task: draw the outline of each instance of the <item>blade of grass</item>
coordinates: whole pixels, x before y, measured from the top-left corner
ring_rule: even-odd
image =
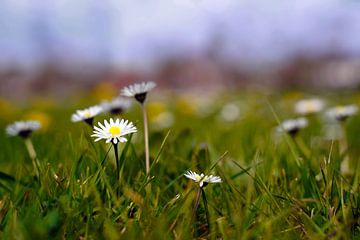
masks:
[[[297,165],[300,166],[300,163],[295,149],[295,145],[293,141],[292,141],[288,135],[289,134],[285,134],[285,138],[286,142],[288,145],[290,149],[290,151]],[[280,119],[276,113],[269,100],[266,97],[266,101],[276,121],[279,126],[281,126],[281,122]],[[285,132],[286,132],[284,128],[283,130]]]

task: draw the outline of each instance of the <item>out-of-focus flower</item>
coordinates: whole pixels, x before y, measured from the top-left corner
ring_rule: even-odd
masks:
[[[147,111],[149,120],[151,121],[157,117],[160,114],[167,111],[167,107],[163,102],[157,101],[153,101],[155,102],[150,102],[147,106]]]
[[[142,104],[145,102],[147,94],[150,91],[157,86],[156,85],[154,82],[150,81],[148,82],[136,83],[132,85],[125,87],[121,90],[121,94],[124,96],[129,97],[133,97],[139,102]]]
[[[202,172],[200,175],[196,173],[191,171],[187,171],[184,175],[186,177],[190,179],[191,179],[197,183],[199,183],[200,188],[202,188],[206,186],[210,183],[218,183],[222,182],[221,178],[218,176],[208,175],[210,176],[204,175]]]
[[[159,114],[155,117],[151,119],[151,121],[155,128],[159,129],[163,129],[171,127],[173,124],[175,119],[173,114],[170,112],[166,111]]]
[[[338,106],[330,109],[326,112],[326,116],[331,120],[334,119],[341,122],[346,120],[349,117],[357,113],[358,111],[358,107],[355,105],[349,105],[345,106]]]
[[[213,104],[215,100],[215,96],[205,95],[206,96],[199,94],[197,95],[193,93],[191,94],[183,94],[177,99],[176,104],[176,110],[181,113],[187,115],[192,116],[205,117],[212,113],[214,109]]]
[[[104,99],[110,99],[115,96],[116,96],[117,92],[116,88],[110,83],[106,82],[102,82],[95,86],[95,87],[92,92],[92,99],[95,99],[96,101],[100,101]]]
[[[15,117],[19,114],[19,109],[7,100],[5,99],[0,98],[0,108],[1,110],[0,119],[2,119],[6,121],[9,121]]]
[[[50,117],[47,113],[38,111],[31,111],[29,112],[28,112],[24,115],[24,119],[29,120],[35,120],[40,122],[41,126],[41,131],[46,131],[48,128],[51,122],[51,118]]]
[[[31,136],[32,132],[39,129],[41,126],[40,122],[38,121],[17,121],[12,124],[8,125],[6,129],[6,133],[10,136],[19,136],[23,138],[27,138]]]
[[[180,96],[176,101],[176,110],[182,114],[186,115],[190,115],[190,116],[195,114],[197,110],[197,106],[196,102],[192,99],[186,96]]]
[[[129,97],[133,97],[141,104],[142,108],[143,115],[144,131],[144,139],[145,151],[145,155],[146,173],[149,174],[150,170],[150,157],[149,148],[148,125],[147,114],[145,106],[145,102],[147,95],[148,92],[153,89],[156,85],[155,83],[150,81],[151,82],[146,82],[138,83],[128,86],[122,89],[121,94],[124,96]]]
[[[298,101],[295,105],[295,112],[299,114],[304,115],[308,114],[315,113],[322,111],[325,105],[324,101],[320,99],[315,98],[313,99],[307,99]]]
[[[293,136],[297,134],[298,133],[300,129],[305,128],[308,124],[308,122],[306,118],[299,118],[295,119],[289,119],[282,122],[277,128],[278,131],[281,132],[285,131],[286,132]]]
[[[148,104],[148,114],[149,120],[154,128],[159,129],[157,130],[168,128],[172,126],[174,122],[174,116],[171,112],[167,110],[167,106],[162,102],[156,101],[158,102],[152,102]]]
[[[54,99],[49,98],[45,97],[39,97],[39,96],[32,100],[31,107],[34,109],[40,110],[44,111],[54,109],[56,106],[57,105]]]
[[[238,119],[240,115],[240,111],[239,106],[234,103],[229,103],[225,105],[224,105],[222,109],[221,108],[220,117],[221,119],[228,122],[232,122],[238,120]]]
[[[109,112],[112,114],[120,114],[124,111],[130,108],[132,104],[131,100],[123,97],[117,97],[109,101],[104,101],[101,103],[101,107],[102,107],[104,112]]]
[[[71,121],[74,122],[84,121],[85,122],[92,126],[93,121],[94,117],[103,112],[103,109],[99,106],[96,105],[82,110],[77,110],[71,117]]]
[[[118,119],[115,120],[115,121],[111,118],[109,123],[107,120],[104,121],[104,125],[99,122],[98,123],[99,127],[95,126],[94,127],[95,130],[93,132],[92,137],[96,137],[95,142],[105,138],[106,142],[107,143],[113,142],[111,143],[116,144],[119,142],[126,142],[127,140],[124,136],[131,133],[137,132],[137,130],[133,123],[123,119],[122,120]]]

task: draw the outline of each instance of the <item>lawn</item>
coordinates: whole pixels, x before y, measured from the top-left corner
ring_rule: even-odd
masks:
[[[276,239],[360,239],[360,204],[358,163],[360,154],[360,117],[355,115],[331,128],[324,115],[327,108],[341,104],[360,104],[360,97],[355,93],[322,93],[314,94],[295,92],[274,93],[257,91],[253,92],[231,92],[208,96],[153,91],[146,103],[149,121],[150,173],[146,175],[143,121],[140,104],[134,101],[132,108],[120,115],[116,116],[105,113],[95,117],[94,124],[110,118],[123,118],[133,122],[137,128],[137,132],[127,135],[128,142],[118,144],[119,158],[117,163],[114,153],[114,146],[103,141],[95,142],[91,136],[93,129],[84,122],[70,122],[74,110],[87,107],[98,102],[91,94],[60,101],[45,99],[37,99],[21,105],[1,100],[0,133],[1,150],[0,163],[0,239]],[[295,101],[315,95],[325,101],[327,107],[323,111],[307,115],[308,126],[294,135],[277,131],[276,127],[285,119],[299,116],[293,112]],[[24,118],[41,120],[42,128],[32,134],[31,138],[40,167],[37,175],[23,138],[6,136],[5,128],[10,123]],[[202,188],[194,181],[185,177],[184,173],[188,170],[221,177],[222,183],[210,183]]]

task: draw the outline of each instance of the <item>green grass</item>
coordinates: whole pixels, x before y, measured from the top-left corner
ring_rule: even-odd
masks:
[[[199,108],[206,108],[206,114],[189,113],[177,105],[174,99],[162,100],[176,118],[172,128],[158,129],[150,123],[150,134],[151,178],[145,176],[144,147],[140,107],[135,104],[131,111],[121,116],[136,123],[139,131],[133,135],[128,143],[119,145],[121,168],[120,181],[116,181],[116,169],[113,149],[103,141],[95,143],[90,136],[92,130],[84,123],[71,123],[69,119],[74,109],[89,106],[77,101],[74,105],[58,105],[40,110],[52,118],[47,130],[35,132],[32,138],[41,166],[40,182],[34,177],[32,164],[21,138],[6,136],[4,131],[0,131],[0,239],[239,239],[360,239],[360,204],[358,163],[360,154],[360,116],[352,116],[344,125],[345,137],[339,140],[331,141],[324,139],[323,123],[320,115],[309,116],[310,125],[294,139],[289,136],[278,136],[273,132],[278,120],[296,116],[291,112],[294,99],[286,95],[265,97],[256,93],[243,93],[235,95],[221,96],[211,104]],[[223,182],[205,187],[207,206],[202,200],[192,219],[198,188],[197,184],[182,176],[186,170],[209,173],[221,176]],[[233,102],[241,106],[241,117],[235,122],[225,122],[218,118],[221,107],[228,102]],[[0,118],[0,128],[4,129],[10,121],[20,119],[24,112],[35,110],[31,104],[17,110],[10,118]],[[329,105],[339,103],[356,103],[357,95],[342,97],[326,95]],[[340,164],[346,157],[350,162],[350,173],[340,172]],[[95,120],[108,119],[110,115],[103,115]],[[207,221],[206,209],[208,209],[210,225]]]

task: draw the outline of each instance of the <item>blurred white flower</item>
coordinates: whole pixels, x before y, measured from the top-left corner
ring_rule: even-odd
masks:
[[[134,97],[142,106],[143,117],[144,127],[144,137],[145,153],[146,173],[149,174],[150,168],[150,161],[149,146],[148,127],[148,123],[146,109],[144,104],[146,99],[147,93],[155,87],[156,87],[156,83],[149,81],[151,82],[146,82],[138,83],[128,86],[122,89],[121,93],[123,96],[130,97]]]
[[[331,120],[336,119],[334,120],[340,121],[344,121],[349,117],[357,113],[358,111],[358,107],[355,105],[348,105],[344,106],[340,106],[334,107],[330,109],[326,112],[326,116]]]
[[[92,124],[94,117],[103,112],[103,111],[102,107],[101,107],[97,105],[81,110],[77,110],[73,115],[72,113],[71,120],[72,122],[76,122],[83,121],[89,124],[89,125],[93,125]]]
[[[240,115],[240,111],[239,106],[233,103],[228,103],[221,109],[220,116],[221,119],[228,122],[236,121],[239,117]]]
[[[153,117],[152,122],[157,129],[163,129],[168,128],[172,126],[174,122],[174,115],[170,112],[166,111],[159,114],[154,118]]]
[[[109,112],[112,114],[119,114],[128,109],[131,107],[132,103],[130,99],[122,97],[117,97],[109,101],[104,101],[101,103],[101,107],[102,107],[104,112]]]
[[[176,106],[181,113],[188,115],[196,115],[201,118],[209,116],[214,110],[214,105],[216,102],[216,95],[215,95],[211,93],[205,93],[200,91],[200,92],[185,93],[181,94],[179,98],[177,99]]]
[[[38,130],[41,126],[40,122],[38,121],[17,121],[12,124],[8,125],[6,128],[6,133],[10,136],[20,136],[24,138],[26,138],[30,136],[33,131]]]
[[[204,187],[210,183],[218,183],[222,182],[221,178],[218,176],[208,175],[210,176],[204,175],[202,172],[200,175],[196,173],[191,171],[187,171],[184,175],[186,177],[190,179],[191,179],[197,183],[199,183],[200,188]]]
[[[129,97],[133,97],[139,102],[142,104],[145,102],[147,93],[151,90],[156,87],[156,84],[153,82],[151,81],[149,82],[135,83],[135,84],[125,87],[121,90],[121,94],[124,96]]]
[[[314,98],[312,99],[307,99],[298,101],[295,105],[295,112],[299,114],[304,115],[308,114],[315,113],[322,111],[325,105],[324,101],[320,99]]]
[[[95,130],[93,132],[92,137],[96,137],[95,142],[105,138],[106,142],[106,143],[113,142],[111,143],[116,144],[119,142],[127,142],[127,140],[124,136],[131,133],[137,132],[137,130],[133,123],[123,119],[120,122],[120,119],[116,119],[115,122],[111,117],[109,122],[106,120],[104,121],[104,125],[99,122],[98,123],[99,127],[95,126],[94,127]]]
[[[296,135],[300,129],[305,128],[308,124],[308,120],[305,118],[299,118],[295,119],[289,119],[282,122],[277,128],[278,131],[281,132],[285,131],[291,135]]]

